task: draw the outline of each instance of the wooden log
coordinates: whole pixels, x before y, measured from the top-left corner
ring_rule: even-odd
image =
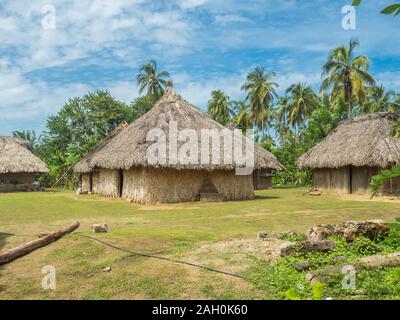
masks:
[[[8,263],[41,247],[43,247],[57,240],[65,235],[74,231],[80,226],[79,222],[76,222],[71,225],[65,228],[52,233],[51,233],[22,245],[4,252],[0,254],[0,265]]]
[[[400,252],[396,252],[391,254],[383,255],[377,255],[365,257],[355,261],[353,264],[348,264],[354,267],[356,271],[364,269],[372,269],[382,267],[396,267],[400,266]],[[336,266],[331,268],[321,269],[316,270],[309,272],[306,276],[306,280],[312,281],[316,276],[323,275],[330,275],[341,272],[345,266]]]

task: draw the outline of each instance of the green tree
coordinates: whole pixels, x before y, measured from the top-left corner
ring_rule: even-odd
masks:
[[[55,182],[68,171],[70,173],[59,183],[66,184],[72,181],[72,175],[68,170],[84,155],[101,141],[112,130],[124,120],[128,122],[132,121],[133,117],[132,109],[127,105],[117,100],[110,95],[108,91],[97,91],[92,93],[89,93],[80,98],[74,98],[69,100],[56,115],[49,117],[47,121],[47,131],[43,136],[42,142],[37,150],[40,157],[47,163],[50,168],[50,174],[49,178],[46,182],[51,185]]]
[[[208,112],[212,119],[224,125],[231,121],[231,116],[232,112],[230,108],[229,97],[224,94],[221,90],[214,90],[211,94],[211,98],[208,102]]]
[[[322,68],[322,76],[325,77],[321,85],[321,91],[325,92],[331,88],[331,95],[334,96],[341,92],[343,92],[344,100],[348,106],[348,117],[351,118],[355,100],[356,99],[361,106],[366,100],[366,85],[375,85],[375,82],[371,74],[368,73],[369,65],[369,58],[363,55],[354,57],[355,48],[360,44],[357,40],[353,39],[350,42],[348,47],[340,46],[333,50],[328,57],[327,61]]]
[[[40,143],[41,141],[42,136],[37,137],[37,136],[34,130],[24,130],[22,131],[13,131],[12,134],[14,137],[28,141],[34,150],[35,150]]]
[[[385,91],[385,88],[381,85],[379,86],[374,86],[368,90],[368,101],[365,105],[363,109],[364,112],[398,112],[399,109],[397,104],[395,102],[395,93],[392,91]]]
[[[254,125],[258,131],[261,131],[261,138],[264,142],[266,125],[269,121],[270,113],[270,109],[274,100],[277,96],[276,89],[279,85],[271,80],[277,75],[273,72],[265,72],[264,67],[256,67],[253,71],[248,74],[246,81],[242,88],[247,94],[246,99],[249,103]],[[268,134],[268,127],[267,129],[267,136]]]
[[[141,67],[138,75],[137,76],[137,82],[139,86],[139,94],[146,90],[147,91],[146,95],[150,95],[156,97],[160,97],[164,92],[164,90],[167,85],[167,80],[164,78],[167,78],[171,75],[166,71],[157,71],[157,64],[155,60],[150,60],[149,62]]]
[[[288,98],[287,105],[288,123],[299,130],[304,124],[306,117],[310,116],[313,111],[318,107],[319,103],[318,97],[308,85],[304,83],[299,83],[289,87],[286,91],[287,97]]]
[[[131,102],[130,106],[132,109],[133,114],[132,116],[133,120],[135,120],[140,117],[146,113],[154,106],[158,99],[158,97],[151,95],[147,95],[145,96],[141,96],[137,98],[132,102]]]

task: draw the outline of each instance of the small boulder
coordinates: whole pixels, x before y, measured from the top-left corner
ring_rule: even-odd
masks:
[[[112,270],[111,267],[105,267],[103,270],[103,272],[110,272]]]
[[[281,245],[279,249],[279,255],[280,257],[284,257],[290,255],[294,253],[298,250],[298,245],[295,243],[285,243]]]
[[[92,225],[92,229],[94,233],[106,233],[110,230],[109,229],[108,225],[104,223],[105,224],[94,224]]]
[[[330,224],[321,224],[313,226],[309,229],[308,234],[308,239],[312,241],[320,241],[326,239],[326,238],[334,235],[336,231],[334,225]]]
[[[312,196],[321,196],[322,194],[323,193],[317,190],[313,190],[308,193]]]
[[[349,242],[353,241],[357,238],[362,236],[373,240],[379,235],[386,236],[389,230],[388,224],[381,220],[371,220],[369,221],[358,222],[354,221],[348,221],[343,223],[336,226],[337,232],[343,235],[344,239]]]
[[[295,266],[294,266],[297,271],[303,271],[311,269],[311,264],[308,262],[299,262],[301,263],[296,263]]]
[[[316,275],[316,276],[312,278],[310,282],[312,283],[310,284],[314,284],[319,282],[320,283],[325,283],[329,282],[330,278],[328,276],[320,275]]]
[[[304,251],[308,252],[311,251],[326,252],[334,249],[335,247],[335,242],[333,241],[328,240],[316,241],[312,241],[308,240],[306,241],[302,241],[301,243]]]
[[[263,240],[269,238],[269,234],[271,234],[267,231],[261,231],[257,233],[257,240]]]
[[[373,240],[379,235],[386,236],[389,230],[388,224],[381,220],[371,220],[369,221],[365,221],[359,222],[353,221],[349,221],[339,224],[334,225],[330,224],[322,224],[311,227],[308,232],[308,239],[314,241],[319,241],[335,235],[343,237],[346,241],[350,242],[354,240],[359,237],[366,237]]]

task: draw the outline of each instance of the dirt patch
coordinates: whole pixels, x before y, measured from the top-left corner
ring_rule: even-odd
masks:
[[[216,268],[220,268],[226,271],[235,272],[245,271],[250,265],[252,258],[257,258],[269,260],[275,259],[279,256],[280,248],[283,244],[288,243],[287,241],[278,239],[271,239],[266,241],[253,239],[239,239],[235,240],[223,241],[208,245],[204,245],[190,253],[185,259],[189,261]]]

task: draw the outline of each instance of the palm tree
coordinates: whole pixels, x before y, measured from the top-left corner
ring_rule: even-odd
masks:
[[[224,94],[221,90],[214,90],[211,95],[212,95],[211,99],[208,102],[208,112],[211,117],[216,121],[224,125],[228,123],[230,121],[232,112],[229,106],[229,97]]]
[[[348,105],[348,117],[352,117],[352,112],[355,100],[356,97],[360,106],[366,101],[366,88],[365,84],[372,85],[376,84],[373,78],[368,72],[369,66],[369,59],[365,56],[360,56],[354,57],[354,50],[359,44],[358,40],[352,39],[349,44],[348,48],[342,45],[333,50],[330,54],[327,61],[322,68],[322,77],[326,76],[321,85],[321,91],[324,92],[331,88],[332,88],[331,95],[335,95],[342,90],[345,101]]]
[[[238,127],[244,131],[247,129],[251,128],[252,121],[251,117],[250,108],[248,104],[244,101],[233,101],[230,103],[232,111],[234,115],[234,122]]]
[[[398,107],[395,102],[395,92],[391,91],[386,92],[384,87],[381,84],[380,86],[376,86],[369,89],[369,95],[368,93],[369,101],[365,104],[364,112],[398,112]]]
[[[246,101],[249,101],[253,121],[255,126],[259,131],[261,125],[261,137],[264,141],[265,128],[265,124],[270,116],[269,113],[273,100],[277,97],[276,90],[278,84],[270,80],[277,75],[273,72],[265,72],[264,67],[256,67],[253,71],[248,74],[246,83],[242,86],[242,90],[247,91]]]
[[[290,86],[286,91],[288,98],[287,106],[288,118],[288,123],[294,127],[299,129],[305,121],[306,117],[310,116],[313,111],[318,107],[320,103],[318,97],[311,88],[304,83],[300,83]]]
[[[139,94],[141,94],[146,88],[148,97],[151,95],[156,97],[160,97],[164,92],[164,90],[167,85],[167,80],[164,78],[167,78],[171,75],[165,71],[157,71],[157,64],[155,60],[150,60],[149,62],[141,67],[138,75],[137,76],[137,82],[139,86]]]
[[[13,137],[25,140],[29,142],[33,149],[34,148],[35,149],[40,142],[42,137],[41,134],[38,138],[34,130],[24,130],[22,131],[13,131],[12,133]]]

